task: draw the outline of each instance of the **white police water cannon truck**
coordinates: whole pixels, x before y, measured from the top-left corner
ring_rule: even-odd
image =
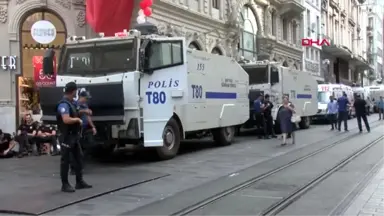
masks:
[[[230,145],[233,141],[236,127],[249,120],[248,75],[235,60],[227,57],[189,49],[184,37],[169,37],[156,34],[156,28],[152,26],[137,26],[135,29],[118,33],[113,37],[103,37],[90,39],[71,37],[63,47],[61,51],[56,79],[56,88],[42,88],[40,93],[43,112],[42,120],[48,122],[54,122],[56,114],[54,107],[62,96],[65,84],[72,81],[77,82],[79,91],[88,91],[91,96],[89,105],[93,113],[93,120],[97,127],[99,139],[106,150],[114,150],[118,148],[141,146],[154,148],[159,159],[170,159],[176,156],[182,140],[197,134],[212,134],[215,141],[218,145]],[[53,61],[55,55],[54,51],[48,51],[44,58],[44,73],[52,74],[54,70]]]
[[[299,124],[301,129],[306,129],[310,127],[311,121],[310,117],[316,114],[317,110],[317,81],[308,73],[301,71],[284,67],[278,62],[271,62],[267,60],[261,61],[243,61],[240,63],[249,76],[249,85],[250,91],[249,95],[250,103],[250,120],[244,125],[247,129],[255,126],[255,120],[253,117],[253,101],[256,100],[259,95],[270,95],[270,100],[273,104],[272,115],[275,122],[275,127],[276,133],[280,131],[278,115],[278,112],[282,104],[282,98],[284,95],[288,95],[290,101],[294,104],[296,113],[302,118]]]

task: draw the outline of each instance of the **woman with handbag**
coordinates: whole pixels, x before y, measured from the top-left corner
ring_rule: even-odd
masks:
[[[283,99],[283,104],[279,110],[278,116],[279,114],[280,128],[282,133],[283,143],[280,145],[286,145],[287,138],[288,134],[291,134],[292,140],[292,144],[295,144],[295,137],[294,132],[296,129],[296,116],[293,114],[295,113],[294,106],[289,100],[288,96],[284,96]]]

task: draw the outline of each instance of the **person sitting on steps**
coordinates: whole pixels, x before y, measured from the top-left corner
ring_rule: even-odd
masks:
[[[32,150],[35,155],[38,155],[37,148],[35,144],[35,138],[37,131],[37,125],[33,120],[31,114],[27,114],[22,124],[18,127],[17,134],[15,138],[15,139],[19,144],[19,157],[24,157],[22,156],[28,155],[28,149],[32,146]]]
[[[50,147],[49,149],[53,148],[53,153],[52,151],[51,155],[54,156],[58,155],[57,142],[57,136],[56,127],[55,127],[51,125],[46,125],[42,124],[38,129],[36,140],[37,146],[40,148],[42,148],[43,144],[46,143],[50,143]]]

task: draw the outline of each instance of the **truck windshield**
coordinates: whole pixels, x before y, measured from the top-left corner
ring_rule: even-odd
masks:
[[[249,77],[249,83],[250,85],[255,84],[260,84],[269,83],[268,76],[268,67],[248,67],[246,66],[242,68],[248,73]]]
[[[328,103],[329,101],[329,97],[331,96],[330,92],[318,92],[318,96],[317,99],[318,97],[318,102],[321,103]]]
[[[103,74],[120,72],[131,71],[136,71],[136,50],[134,40],[123,40],[125,41],[96,42],[92,43],[68,45],[64,48],[58,73],[63,75],[80,74],[78,75],[93,76]]]

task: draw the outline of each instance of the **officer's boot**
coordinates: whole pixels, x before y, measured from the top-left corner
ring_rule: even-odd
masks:
[[[76,184],[75,188],[78,189],[87,189],[92,188],[92,185],[90,185],[83,180],[85,179],[83,179],[81,171],[79,172],[77,172],[76,175]]]
[[[61,191],[70,193],[75,192],[75,189],[69,184],[68,177],[68,166],[62,158],[60,166],[60,174],[62,185]]]
[[[64,192],[70,193],[75,192],[75,190],[69,183],[68,178],[68,174],[64,175],[61,175],[62,186],[61,190]]]
[[[75,192],[75,189],[68,183],[62,183],[62,188],[60,189],[64,192],[71,193]]]
[[[78,189],[87,189],[92,188],[92,185],[90,185],[87,183],[82,179],[78,181],[77,182],[75,188]]]

